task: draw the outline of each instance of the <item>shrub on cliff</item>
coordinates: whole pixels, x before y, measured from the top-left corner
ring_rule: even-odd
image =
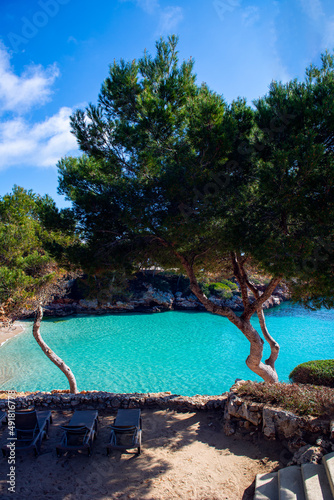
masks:
[[[329,360],[318,360],[306,362],[296,366],[289,376],[290,380],[296,383],[307,384],[320,385],[334,388],[334,359]]]
[[[232,289],[236,290],[239,288],[235,284],[227,280],[223,280],[222,282],[213,283],[209,283],[204,285],[203,288],[204,293],[209,297],[214,296],[218,297],[222,299],[231,299],[233,295],[232,290]]]
[[[317,387],[310,385],[301,385],[296,383],[290,384],[283,383],[271,384],[267,384],[250,381],[246,381],[239,384],[235,390],[240,397],[259,403],[265,403],[275,407],[279,407],[285,410],[290,411],[298,415],[307,415],[327,417],[333,415],[334,407],[334,389],[323,387]]]

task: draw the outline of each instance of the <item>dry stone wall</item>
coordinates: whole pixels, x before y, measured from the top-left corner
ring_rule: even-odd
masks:
[[[300,417],[288,411],[270,407],[262,403],[256,403],[242,399],[234,391],[232,390],[219,396],[208,396],[198,395],[191,397],[176,395],[169,392],[140,394],[121,394],[95,391],[89,392],[84,391],[78,394],[72,394],[60,391],[29,393],[18,394],[14,400],[17,409],[29,408],[58,410],[93,409],[114,412],[121,408],[166,409],[182,412],[205,411],[217,411],[223,420],[225,434],[229,435],[238,434],[262,434],[266,439],[278,440],[288,443],[288,448],[295,451],[308,443],[315,444],[317,439],[334,440],[334,420],[322,420],[314,417],[306,416]],[[6,393],[1,391],[0,410],[6,410],[7,406]]]

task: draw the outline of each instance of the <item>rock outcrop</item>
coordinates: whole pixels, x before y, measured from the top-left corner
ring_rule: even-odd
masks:
[[[158,312],[172,310],[193,310],[204,311],[205,309],[188,287],[184,287],[183,291],[177,291],[178,285],[173,282],[172,279],[164,278],[163,282],[164,290],[158,289],[159,281],[155,287],[149,282],[145,282],[145,275],[140,278],[133,281],[128,296],[114,298],[111,296],[109,301],[105,300],[101,301],[97,298],[84,298],[71,293],[71,287],[75,286],[75,281],[71,279],[66,296],[56,298],[53,302],[45,307],[45,316],[66,316],[74,314],[94,314],[115,313],[138,312]],[[239,291],[233,291],[233,296],[228,299],[223,299],[213,296],[209,298],[218,305],[227,306],[236,311],[243,311],[243,306]],[[275,292],[263,305],[265,309],[278,305],[282,302],[289,299],[288,289],[282,287],[278,287]]]

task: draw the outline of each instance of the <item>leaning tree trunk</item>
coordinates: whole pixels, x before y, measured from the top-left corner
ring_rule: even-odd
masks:
[[[41,336],[40,331],[40,326],[43,315],[43,311],[40,305],[37,310],[37,314],[34,322],[33,329],[33,335],[35,339],[43,351],[50,360],[64,373],[67,378],[69,382],[70,388],[70,393],[78,393],[77,385],[76,380],[70,368],[65,364],[63,360],[52,351],[44,341]]]
[[[248,280],[247,275],[244,269],[242,259],[234,253],[231,254],[235,277],[238,281],[240,286],[244,308],[243,314],[239,317],[235,313],[230,307],[219,306],[208,299],[201,289],[196,278],[192,265],[180,254],[174,251],[174,253],[180,260],[187,274],[190,281],[190,287],[193,293],[209,312],[226,317],[243,333],[250,343],[250,353],[246,360],[246,364],[251,370],[262,378],[265,382],[272,383],[278,382],[278,376],[275,369],[275,362],[278,356],[279,350],[279,344],[270,336],[266,326],[262,306],[265,301],[269,298],[281,280],[280,276],[273,278],[261,296],[258,291]],[[262,361],[264,341],[256,330],[251,324],[250,319],[257,312],[259,319],[262,333],[265,339],[269,344],[271,349],[271,354],[264,364]],[[254,294],[255,301],[251,303],[248,297],[248,289]]]

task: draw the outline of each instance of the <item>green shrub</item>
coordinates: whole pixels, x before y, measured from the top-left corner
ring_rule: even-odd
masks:
[[[228,286],[232,291],[238,291],[239,289],[236,283],[233,282],[229,280],[225,279],[220,282],[221,283]]]
[[[299,365],[295,367],[289,376],[290,380],[297,383],[306,384],[320,385],[334,388],[334,359],[329,360],[318,360],[306,362]]]
[[[326,387],[318,387],[311,385],[277,383],[273,384],[259,383],[250,381],[246,381],[236,389],[237,394],[245,399],[260,403],[268,403],[275,407],[279,407],[285,410],[291,411],[298,415],[311,415],[321,417],[330,417],[334,411],[334,389]]]
[[[219,283],[209,283],[205,284],[202,288],[204,293],[209,297],[212,295],[223,299],[231,299],[233,295],[231,288],[226,284],[222,282],[217,282]],[[227,281],[229,280],[225,280],[223,281]]]

